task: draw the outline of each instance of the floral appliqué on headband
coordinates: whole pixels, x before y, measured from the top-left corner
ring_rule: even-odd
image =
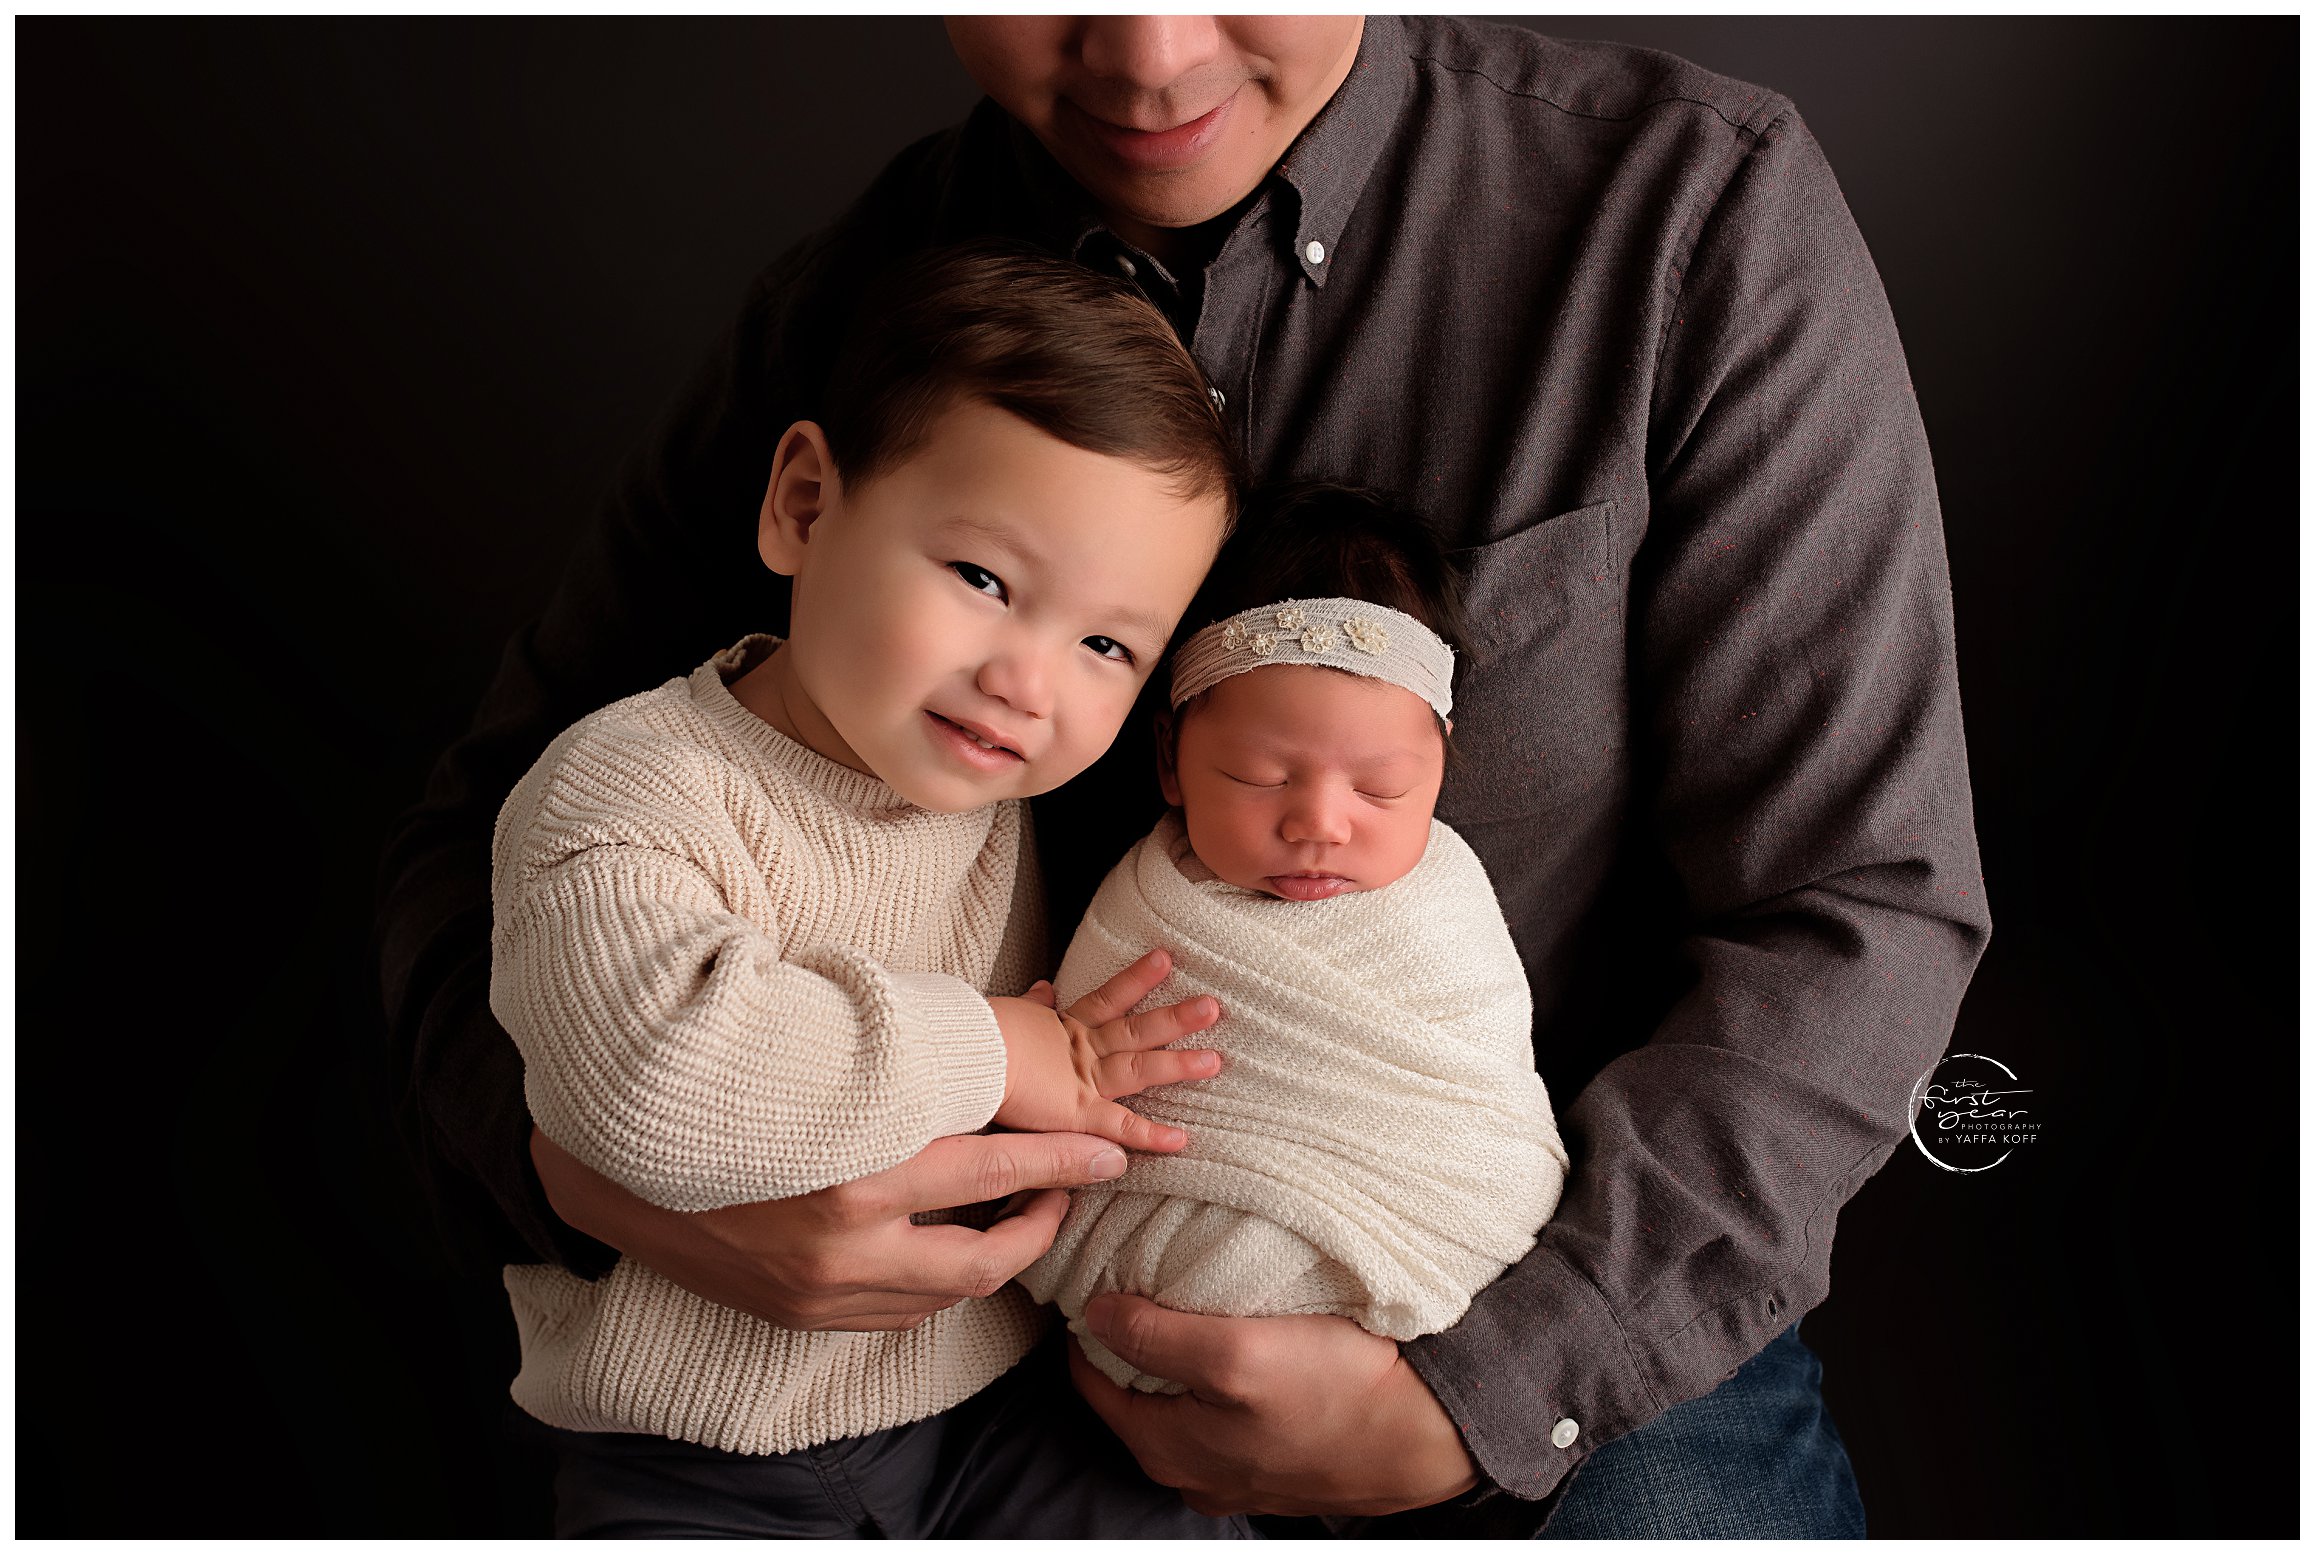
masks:
[[[1378,624],[1365,618],[1354,618],[1344,620],[1343,631],[1352,646],[1360,652],[1375,655],[1384,652],[1389,646],[1390,640],[1386,631]]]
[[[1241,621],[1233,620],[1224,627],[1222,638],[1226,647],[1237,652],[1250,652],[1257,656],[1267,656],[1275,647],[1277,640],[1276,634],[1269,632],[1250,632]]]

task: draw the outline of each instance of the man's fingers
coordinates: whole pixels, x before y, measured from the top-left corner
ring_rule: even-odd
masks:
[[[1127,1161],[1113,1142],[1083,1134],[1021,1133],[950,1136],[935,1140],[906,1162],[832,1191],[850,1191],[871,1218],[900,1218],[915,1213],[1005,1199],[1022,1190],[1077,1187],[1123,1175]]]
[[[966,1279],[960,1288],[971,1296],[990,1296],[1049,1249],[1068,1209],[1069,1194],[1056,1188],[1039,1191],[1021,1210],[978,1232],[962,1227],[919,1228],[928,1231],[955,1232],[957,1236],[942,1239],[962,1262],[957,1267]]]
[[[1143,1372],[1180,1381],[1205,1400],[1244,1402],[1246,1374],[1242,1358],[1245,1323],[1265,1321],[1206,1316],[1170,1310],[1140,1296],[1106,1293],[1089,1302],[1083,1316],[1092,1333],[1119,1356]]]
[[[1104,1053],[1157,1048],[1216,1024],[1221,1014],[1218,1002],[1211,996],[1202,995],[1146,1011],[1094,1029],[1096,1042]]]
[[[1162,948],[1150,951],[1075,1003],[1067,1013],[1088,1026],[1100,1027],[1124,1015],[1162,981],[1171,968],[1171,954]]]
[[[1066,1192],[1049,1188],[1023,1197],[1018,1213],[1009,1213],[985,1231],[962,1225],[912,1225],[895,1223],[853,1248],[856,1288],[815,1306],[811,1328],[858,1330],[902,1327],[963,1300],[991,1296],[1050,1247],[1069,1205]]]
[[[905,1263],[892,1266],[884,1275],[894,1293],[952,1300],[985,1298],[994,1294],[1049,1248],[1067,1206],[1065,1194],[1051,1189],[1051,1201],[1042,1201],[1023,1214],[1005,1219],[983,1232],[962,1226],[913,1227],[904,1234],[901,1245],[907,1249]],[[886,1304],[900,1304],[902,1295],[885,1295]]]
[[[1161,1049],[1153,1051],[1120,1053],[1099,1060],[1095,1067],[1101,1096],[1113,1099],[1162,1085],[1205,1079],[1219,1072],[1221,1056],[1212,1050],[1197,1049],[1183,1050]]]

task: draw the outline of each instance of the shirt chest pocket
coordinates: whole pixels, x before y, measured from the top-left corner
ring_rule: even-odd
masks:
[[[1594,792],[1603,778],[1620,779],[1626,718],[1623,574],[1613,529],[1616,503],[1611,499],[1544,519],[1500,540],[1453,553],[1462,573],[1471,652],[1456,681],[1454,744],[1460,758],[1450,764],[1439,812],[1451,825],[1545,815],[1610,803],[1610,796]]]

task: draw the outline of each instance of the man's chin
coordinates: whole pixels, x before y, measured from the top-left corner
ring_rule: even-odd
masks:
[[[1172,230],[1196,227],[1228,213],[1260,184],[1263,168],[1248,178],[1234,176],[1213,164],[1220,153],[1193,165],[1163,170],[1122,170],[1099,145],[1068,144],[1058,148],[1047,142],[1057,161],[1093,198],[1113,224]]]

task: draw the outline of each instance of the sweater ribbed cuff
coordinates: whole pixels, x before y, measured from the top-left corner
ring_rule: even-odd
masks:
[[[1006,1052],[997,1020],[988,1000],[961,979],[939,973],[893,974],[893,990],[916,1017],[942,1080],[930,1112],[933,1136],[973,1133],[989,1123],[1002,1100],[1006,1075]]]

